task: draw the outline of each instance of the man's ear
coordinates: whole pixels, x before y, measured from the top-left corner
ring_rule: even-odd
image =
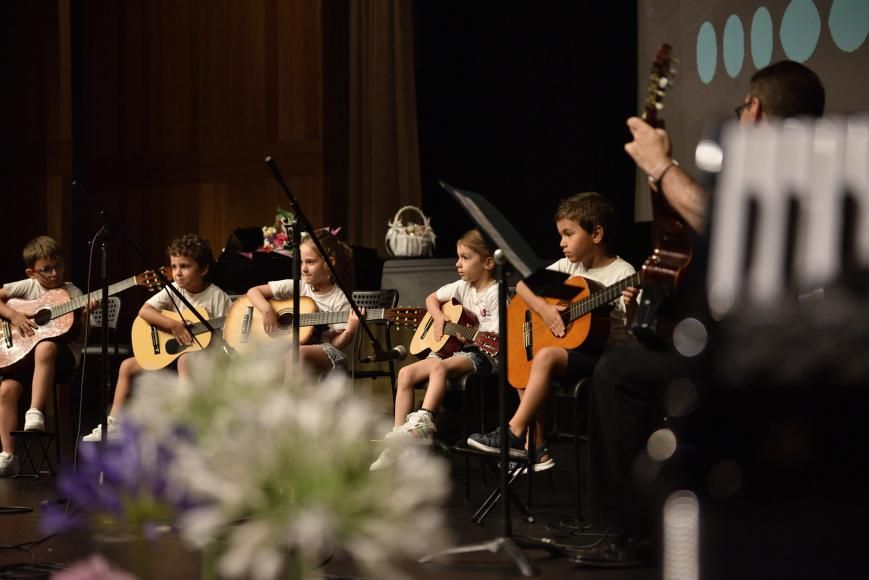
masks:
[[[28,278],[34,278],[36,275],[36,270],[32,268],[29,267],[25,269],[25,272]]]
[[[754,122],[758,122],[764,118],[765,118],[766,114],[763,110],[762,104],[757,97],[751,97],[750,103],[747,109],[749,114],[751,118]]]

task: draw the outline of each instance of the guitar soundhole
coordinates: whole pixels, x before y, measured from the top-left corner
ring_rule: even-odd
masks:
[[[51,319],[51,309],[41,309],[34,315],[33,319],[37,324],[41,326],[47,324]]]
[[[290,312],[282,312],[278,314],[278,325],[283,328],[288,328],[292,325],[293,321],[293,314]]]
[[[172,355],[178,354],[187,348],[187,347],[178,342],[176,339],[171,339],[166,342],[166,353]]]

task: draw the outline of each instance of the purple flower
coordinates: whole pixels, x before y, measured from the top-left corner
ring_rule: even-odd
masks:
[[[55,532],[66,527],[81,527],[87,523],[86,513],[103,513],[118,521],[140,526],[146,537],[161,524],[185,511],[201,504],[186,494],[178,491],[166,477],[176,456],[167,444],[155,441],[129,420],[122,424],[122,437],[102,444],[81,445],[78,470],[62,469],[58,484],[61,491],[69,500],[69,514],[63,505],[49,506],[43,511],[42,528],[47,532]],[[179,433],[181,441],[185,439],[184,434]]]

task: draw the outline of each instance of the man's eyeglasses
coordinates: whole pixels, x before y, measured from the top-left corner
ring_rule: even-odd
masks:
[[[751,102],[751,101],[742,104],[734,109],[736,116],[738,120],[741,120],[741,116],[743,112],[746,108],[750,106]]]
[[[43,275],[47,275],[53,272],[63,272],[65,265],[61,262],[53,265],[47,265],[40,268],[37,272]]]

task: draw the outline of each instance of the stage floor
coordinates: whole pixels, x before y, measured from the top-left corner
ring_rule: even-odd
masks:
[[[573,443],[567,439],[553,442],[553,453],[558,465],[548,473],[535,475],[532,511],[534,522],[525,522],[513,508],[513,534],[537,538],[548,537],[560,543],[577,546],[593,542],[599,537],[590,531],[576,530],[573,526],[575,489],[572,463]],[[470,517],[498,482],[489,474],[484,487],[481,462],[476,458],[470,460],[470,501],[465,501],[465,460],[461,454],[447,453],[452,466],[453,487],[447,509],[447,516],[456,545],[464,545],[492,540],[502,535],[503,509],[499,503],[481,526],[472,522]],[[62,533],[30,548],[30,552],[7,549],[0,551],[0,578],[40,577],[39,573],[31,576],[15,575],[7,566],[16,563],[36,562],[50,566],[65,566],[98,550],[109,552],[116,559],[132,558],[126,546],[104,542],[90,533],[73,531]],[[42,537],[38,525],[41,502],[57,497],[53,478],[37,478],[0,479],[0,506],[25,506],[33,508],[33,512],[0,515],[0,544],[6,545],[38,540]],[[451,576],[472,579],[520,577],[518,569],[506,555],[483,552],[456,556],[449,560],[424,564],[406,563],[403,567],[410,578],[434,579]],[[625,570],[593,570],[576,568],[565,557],[554,557],[543,551],[527,549],[526,554],[540,570],[539,578],[565,578],[648,579],[660,577],[660,570],[653,568]],[[163,542],[149,549],[153,578],[199,578],[200,557],[186,551],[176,542]],[[336,557],[320,571],[327,577],[348,578],[359,577],[359,573],[350,562]],[[514,484],[518,494],[525,500],[528,494],[525,481]],[[558,525],[570,522],[570,528]]]

